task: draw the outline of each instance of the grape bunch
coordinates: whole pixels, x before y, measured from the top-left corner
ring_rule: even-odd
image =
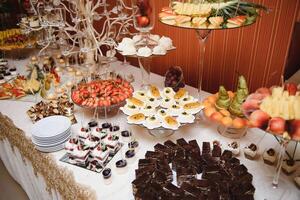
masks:
[[[181,88],[185,87],[184,79],[183,77],[183,73],[181,68],[177,66],[169,68],[165,76],[165,87],[170,87],[176,92]]]

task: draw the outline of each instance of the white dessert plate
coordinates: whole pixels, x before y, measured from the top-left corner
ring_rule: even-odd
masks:
[[[61,116],[50,116],[39,121],[35,124],[34,125],[32,131],[32,135],[37,138],[48,138],[48,139],[53,137],[60,136],[65,132],[71,127],[71,123],[69,119],[67,117]]]

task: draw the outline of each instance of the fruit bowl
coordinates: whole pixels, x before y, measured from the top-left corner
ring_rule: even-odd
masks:
[[[103,114],[107,117],[107,114],[117,114],[120,107],[124,105],[127,98],[131,97],[133,92],[133,88],[129,82],[125,80],[120,76],[110,77],[106,79],[95,79],[88,82],[81,82],[76,86],[72,88],[71,94],[71,98],[74,103],[78,106],[89,109],[94,109]]]
[[[282,87],[277,86],[273,86],[271,89],[267,88],[260,88],[258,89],[246,99],[242,106],[243,111],[249,120],[250,127],[256,127],[276,136],[282,137],[285,139],[291,140],[300,141],[300,92],[297,88],[297,84],[289,83]]]
[[[242,103],[248,95],[248,91],[246,82],[244,77],[240,76],[237,90],[234,94],[232,91],[226,91],[225,86],[220,86],[219,92],[206,98],[203,102],[204,108],[204,114],[207,120],[211,121],[219,125],[218,132],[223,136],[236,139],[244,136],[248,128],[248,120],[243,113],[241,109]]]

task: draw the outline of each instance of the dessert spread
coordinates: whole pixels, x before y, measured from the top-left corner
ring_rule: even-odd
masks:
[[[135,171],[136,178],[132,182],[133,193],[136,199],[253,199],[254,195],[255,189],[252,183],[252,176],[244,165],[242,165],[238,159],[232,156],[232,152],[227,150],[223,152],[218,144],[214,143],[212,150],[209,142],[203,142],[202,147],[202,154],[196,139],[188,142],[181,138],[176,143],[170,140],[166,141],[163,145],[159,143],[154,146],[154,151],[146,151],[145,158],[138,161],[138,167]],[[173,181],[173,173],[176,172],[176,177]]]

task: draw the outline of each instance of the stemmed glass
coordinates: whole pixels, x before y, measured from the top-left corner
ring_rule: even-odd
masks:
[[[155,20],[155,7],[154,0],[132,0],[132,6],[134,14],[133,20],[134,24],[134,28],[140,32],[142,36],[142,40],[138,43],[141,45],[146,46],[151,42],[155,42],[150,39],[150,31],[154,28]]]
[[[108,41],[109,45],[109,49],[106,54],[106,55],[109,59],[110,62],[112,62],[116,61],[116,56],[115,58],[116,53],[115,46],[115,41],[114,41],[116,38],[117,34],[117,30],[116,25],[111,25],[107,33],[108,34],[107,38],[109,39]]]

